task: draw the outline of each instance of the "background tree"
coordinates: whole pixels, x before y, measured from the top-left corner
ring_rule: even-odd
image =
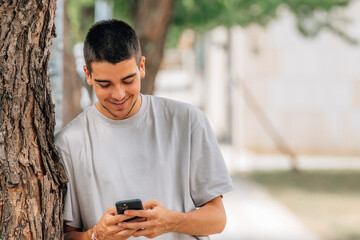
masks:
[[[62,194],[61,189],[66,181],[66,176],[53,143],[54,137],[54,106],[51,99],[48,68],[50,39],[55,35],[54,19],[56,4],[56,0],[31,0],[27,1],[15,0],[11,1],[0,0],[0,140],[0,239],[63,239],[62,223]]]
[[[352,0],[274,0],[270,1],[256,0],[214,0],[210,1],[204,0],[116,0],[114,3],[114,17],[122,19],[132,24],[140,37],[142,46],[143,54],[146,58],[147,68],[146,78],[143,80],[141,93],[152,94],[154,90],[155,79],[163,57],[163,53],[166,43],[171,46],[176,45],[177,40],[184,29],[190,28],[200,32],[204,32],[221,25],[229,27],[236,25],[245,27],[255,23],[265,26],[271,21],[278,18],[279,8],[286,8],[293,13],[296,19],[298,30],[305,36],[310,37],[314,37],[322,30],[326,29],[338,35],[350,43],[356,43],[356,40],[347,35],[342,29],[343,24],[348,20],[338,15],[337,9],[346,7]],[[95,0],[78,0],[80,1],[68,0],[72,2],[67,9],[70,13],[70,18],[74,28],[73,31],[76,35],[77,41],[83,41],[86,31],[91,24],[94,18],[89,16],[89,9],[93,8]]]
[[[73,53],[73,36],[70,30],[68,12],[64,10],[64,31],[63,36],[64,34],[63,69],[63,80],[62,115],[62,123],[64,127],[67,124],[79,114],[82,110],[80,102],[81,98],[81,85],[85,85],[77,73],[75,59]],[[66,9],[67,4],[68,0],[64,0],[64,9]]]
[[[164,49],[167,33],[174,7],[174,0],[134,0],[132,8],[132,17],[134,24],[135,31],[140,39],[140,43],[142,48],[142,52],[146,59],[146,76],[142,81],[141,88],[141,92],[147,94],[152,94],[154,90],[155,80],[158,71],[164,54]]]

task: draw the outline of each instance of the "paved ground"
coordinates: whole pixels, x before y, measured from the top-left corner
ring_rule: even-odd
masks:
[[[216,240],[315,240],[320,238],[305,228],[303,224],[284,206],[268,194],[265,189],[245,177],[241,177],[240,173],[235,175],[233,179],[235,190],[224,195],[224,202],[228,220],[226,228],[222,234],[212,236],[211,239]],[[236,173],[257,170],[267,170],[290,169],[291,165],[287,156],[261,156],[253,154],[235,151],[231,146],[221,145],[224,157],[231,173]],[[297,160],[299,169],[360,169],[360,159],[356,158],[300,156]]]
[[[211,237],[211,239],[222,240],[314,240],[319,239],[312,233],[307,230],[293,214],[273,198],[261,187],[248,179],[241,177],[233,177],[233,182],[235,186],[235,190],[224,195],[224,202],[228,220],[226,228],[222,234]]]

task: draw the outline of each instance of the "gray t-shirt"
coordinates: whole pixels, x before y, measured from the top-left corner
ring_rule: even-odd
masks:
[[[114,205],[116,201],[137,198],[144,202],[152,199],[156,199],[168,208],[175,211],[184,212],[192,211],[218,196],[232,190],[232,183],[225,165],[215,137],[205,116],[201,111],[187,104],[154,96],[142,95],[142,104],[140,110],[130,118],[122,120],[113,120],[104,116],[93,106],[89,107],[57,134],[55,142],[64,162],[69,180],[67,191],[65,196],[64,217],[66,224],[74,227],[88,229],[97,223],[107,208]],[[176,233],[167,233],[155,239],[210,239],[207,237],[199,237]]]

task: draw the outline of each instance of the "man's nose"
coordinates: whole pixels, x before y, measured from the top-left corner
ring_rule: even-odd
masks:
[[[122,100],[125,96],[125,89],[120,85],[117,86],[116,85],[114,89],[113,89],[111,97],[118,100]]]

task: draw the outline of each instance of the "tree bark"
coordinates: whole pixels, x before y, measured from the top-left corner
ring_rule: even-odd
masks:
[[[135,0],[134,2],[132,14],[134,22],[134,27],[137,34],[140,39],[140,43],[142,48],[142,53],[146,58],[146,76],[142,81],[141,92],[145,94],[152,94],[154,90],[155,79],[161,63],[164,53],[164,48],[168,27],[173,13],[175,0]]]
[[[66,176],[58,154],[53,144],[55,119],[54,114],[54,107],[51,98],[48,67],[50,39],[55,35],[54,19],[56,4],[56,0],[31,0],[27,1],[19,0],[0,0],[0,222],[0,239],[63,239],[62,202],[62,189],[66,181]]]

